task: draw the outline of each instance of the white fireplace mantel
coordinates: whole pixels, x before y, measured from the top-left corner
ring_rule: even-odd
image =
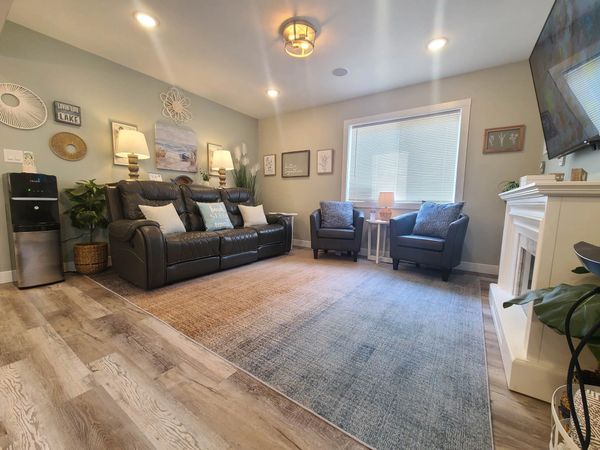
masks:
[[[536,318],[531,304],[526,308],[515,306],[504,309],[502,303],[514,297],[528,287],[534,289],[556,285],[561,283],[578,284],[597,281],[591,275],[585,276],[573,274],[570,270],[580,265],[572,246],[582,240],[600,245],[600,182],[552,182],[535,182],[501,194],[501,198],[506,201],[506,209],[498,283],[490,285],[490,302],[508,385],[511,389],[549,402],[553,389],[565,383],[567,366],[570,357],[565,338],[542,324]],[[594,367],[595,361],[589,352],[583,356],[585,365]]]

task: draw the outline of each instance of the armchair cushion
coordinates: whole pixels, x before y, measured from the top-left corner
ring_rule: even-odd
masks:
[[[398,236],[391,238],[393,239],[392,243],[398,246],[407,247],[440,252],[444,249],[445,240],[441,238],[427,236],[413,235],[404,235],[402,236]]]
[[[321,228],[352,229],[353,227],[353,206],[351,202],[337,201],[320,201],[321,217]]]
[[[347,239],[351,240],[354,239],[355,233],[355,229],[337,228],[322,228],[318,230],[317,234],[319,238]]]
[[[415,225],[412,234],[424,236],[429,236],[442,238],[446,238],[450,224],[457,220],[464,205],[464,202],[443,204],[431,202],[424,202],[421,207],[417,215]]]

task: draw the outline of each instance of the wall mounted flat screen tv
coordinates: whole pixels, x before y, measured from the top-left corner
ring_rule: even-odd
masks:
[[[549,158],[554,158],[588,147],[596,148],[600,143],[600,0],[556,0],[529,59]]]

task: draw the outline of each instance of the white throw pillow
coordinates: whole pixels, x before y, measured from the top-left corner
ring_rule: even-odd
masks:
[[[159,225],[162,233],[166,235],[186,231],[185,227],[177,213],[173,204],[169,202],[169,204],[157,207],[144,205],[139,205],[139,207],[146,219],[156,221]]]
[[[262,203],[261,205],[255,206],[254,207],[250,206],[239,205],[239,209],[244,221],[244,226],[263,225],[267,225],[267,220],[264,211]]]

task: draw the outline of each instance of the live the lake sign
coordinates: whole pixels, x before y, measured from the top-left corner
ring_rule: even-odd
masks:
[[[54,101],[54,117],[56,122],[59,122],[77,126],[81,126],[81,110],[79,106],[73,105],[58,101]]]

